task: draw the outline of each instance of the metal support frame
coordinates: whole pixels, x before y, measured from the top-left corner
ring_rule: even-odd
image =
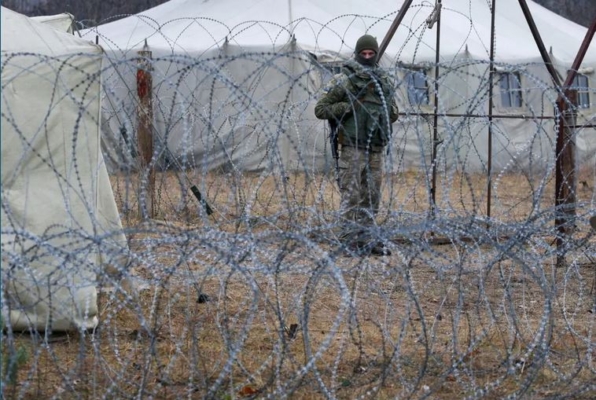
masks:
[[[495,30],[496,0],[493,0],[491,10],[491,28],[490,53],[489,88],[488,111],[489,118],[488,133],[488,155],[489,153],[487,168],[487,201],[486,210],[487,216],[489,219],[491,215],[492,193],[492,163],[493,121],[493,84],[495,72],[494,60],[495,58]]]
[[[555,205],[556,209],[555,218],[555,226],[558,232],[556,242],[558,250],[564,248],[564,239],[573,232],[573,228],[575,225],[577,181],[575,167],[575,141],[574,134],[575,130],[571,127],[576,124],[577,114],[577,91],[565,88],[564,96],[560,96],[557,102],[557,106],[560,116],[558,123],[558,132],[556,140],[555,196]],[[563,252],[559,252],[558,256],[557,265],[563,266],[564,258]]]
[[[440,60],[440,47],[441,25],[441,17],[442,1],[438,0],[435,6],[435,11],[437,14],[436,48],[435,67],[434,101],[433,130],[433,139],[431,157],[431,173],[432,177],[431,192],[431,218],[434,218],[436,206],[436,191],[437,171],[436,162],[437,150],[439,142],[438,133],[438,126],[439,80],[440,70],[439,66]]]
[[[403,19],[413,0],[406,0],[400,9],[389,29],[387,34],[383,39],[379,48],[378,60],[380,60],[394,35],[397,29],[401,23]]]
[[[580,125],[576,125],[570,126],[571,128],[576,129],[592,128],[596,128],[596,124],[584,124]]]
[[[557,235],[556,241],[558,253],[557,265],[562,266],[564,259],[564,251],[565,239],[572,231],[571,227],[574,225],[576,194],[575,159],[574,131],[572,127],[576,125],[576,118],[575,114],[577,99],[576,93],[569,89],[588,49],[596,30],[596,16],[588,30],[570,70],[563,84],[562,84],[546,50],[528,7],[526,0],[519,0],[520,5],[547,68],[559,93],[556,103],[560,118],[556,139],[555,192],[555,205],[556,209],[555,224]]]
[[[556,150],[557,159],[556,164],[556,178],[555,203],[557,207],[570,206],[569,201],[575,201],[574,193],[575,189],[574,184],[569,180],[569,176],[575,176],[575,165],[570,165],[570,160],[574,160],[572,139],[574,129],[578,127],[573,117],[565,119],[563,114],[569,114],[569,109],[574,104],[569,101],[575,99],[574,94],[569,91],[569,87],[572,83],[594,36],[596,32],[596,16],[590,26],[564,83],[562,83],[558,73],[554,66],[534,21],[526,0],[518,0],[522,11],[546,67],[559,94],[557,101],[561,118],[557,133]],[[493,0],[491,10],[491,38],[489,84],[489,110],[487,116],[489,120],[488,169],[488,181],[487,214],[490,218],[491,206],[492,133],[492,124],[493,118],[519,118],[523,116],[496,116],[492,115],[493,103],[493,82],[495,70],[494,65],[496,0]],[[419,113],[412,114],[402,113],[399,115],[430,115],[434,117],[432,162],[433,174],[433,181],[431,190],[432,206],[431,212],[434,213],[435,195],[435,164],[437,137],[438,110],[437,106],[440,47],[440,12],[437,21],[436,65],[435,80],[435,108],[433,114]],[[399,11],[382,42],[379,51],[379,60],[384,53],[411,4],[413,0],[406,0]],[[565,234],[565,229],[558,217],[554,223],[561,234]],[[451,114],[444,116],[465,117],[487,117],[482,115],[464,114]],[[563,185],[566,185],[565,193],[570,192],[574,195],[560,199],[559,195],[563,190]],[[551,119],[555,117],[527,117],[533,119]],[[596,127],[592,124],[587,124],[580,127]],[[437,0],[437,4],[441,6],[441,0]]]
[[[468,118],[509,119],[541,120],[553,120],[557,118],[555,116],[533,115],[511,114],[493,115],[488,114],[458,113],[442,113],[441,117]],[[416,116],[425,117],[434,116],[434,113],[430,113],[418,112],[414,113],[404,112],[399,112],[399,116]]]
[[[537,45],[539,51],[547,69],[554,83],[557,90],[562,94],[562,87],[560,79],[558,73],[555,68],[551,60],[547,50],[541,37],[528,6],[526,0],[519,0],[520,5],[525,18],[531,31],[533,37]]]
[[[575,59],[569,72],[564,84],[564,88],[568,88],[572,84],[575,77],[580,67],[584,57],[592,41],[596,31],[596,15],[593,21],[586,34]]]

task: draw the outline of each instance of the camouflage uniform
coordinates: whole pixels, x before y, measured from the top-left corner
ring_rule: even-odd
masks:
[[[375,216],[379,209],[381,193],[383,153],[385,147],[388,143],[392,131],[391,124],[397,120],[398,110],[393,98],[393,88],[387,75],[380,69],[373,67],[367,68],[353,60],[349,60],[344,66],[341,73],[334,76],[323,90],[323,95],[315,106],[316,118],[329,120],[336,123],[341,147],[339,158],[339,184],[341,195],[341,209],[344,222],[343,238],[349,243],[364,244],[370,240],[363,235],[375,222]]]

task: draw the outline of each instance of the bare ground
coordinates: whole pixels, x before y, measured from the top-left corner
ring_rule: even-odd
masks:
[[[289,397],[299,399],[332,398],[424,398],[439,399],[523,397],[527,398],[596,398],[594,355],[596,256],[594,235],[582,220],[570,240],[578,244],[565,257],[566,264],[557,268],[552,232],[545,228],[554,195],[553,181],[519,176],[500,176],[492,190],[491,219],[511,227],[538,215],[533,234],[519,242],[509,237],[494,237],[489,242],[457,240],[467,232],[456,232],[439,246],[432,241],[451,219],[484,218],[487,214],[486,177],[445,177],[437,187],[438,225],[429,224],[416,241],[395,241],[391,258],[347,258],[337,253],[333,240],[300,240],[332,222],[339,200],[332,178],[293,176],[284,179],[257,174],[240,177],[212,173],[196,183],[217,212],[208,218],[194,198],[185,195],[189,183],[177,173],[158,174],[156,187],[158,211],[150,230],[139,230],[129,237],[131,250],[144,262],[136,263],[129,273],[144,283],[136,295],[119,286],[99,288],[99,326],[95,333],[52,335],[49,341],[29,333],[16,333],[4,340],[3,353],[23,347],[28,357],[15,369],[16,379],[4,389],[6,398],[198,398]],[[414,172],[388,178],[380,222],[400,228],[419,219],[428,222],[429,200],[425,178]],[[126,227],[141,227],[134,180],[112,176],[113,189]],[[593,176],[585,172],[579,178],[590,186],[579,191],[578,215],[588,215],[594,203]],[[287,235],[302,226],[304,235]],[[182,244],[168,239],[191,237]]]

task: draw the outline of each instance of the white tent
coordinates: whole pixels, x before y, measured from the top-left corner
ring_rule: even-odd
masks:
[[[44,16],[40,16],[30,17],[32,20],[52,26],[53,28],[63,32],[74,33],[76,28],[75,24],[75,20],[73,15],[68,13],[62,13],[60,14]]]
[[[100,110],[101,76],[103,57],[101,47],[2,7],[1,14],[2,85],[1,156],[2,172],[1,191],[3,315],[3,326],[16,330],[51,330],[92,329],[97,323],[97,274],[116,265],[110,265],[117,254],[125,254],[126,242],[100,148]]]
[[[298,1],[256,0],[249,3],[236,0],[206,1],[172,0],[146,12],[88,30],[89,39],[97,37],[117,69],[109,84],[117,106],[105,115],[114,132],[126,125],[128,133],[134,130],[134,65],[119,60],[133,59],[146,41],[154,57],[159,57],[154,72],[155,97],[158,101],[155,120],[157,132],[165,137],[173,154],[201,160],[198,164],[207,168],[230,165],[243,169],[267,168],[273,152],[285,168],[318,168],[325,164],[325,124],[313,118],[312,108],[321,86],[321,71],[308,55],[313,54],[319,63],[350,57],[357,38],[367,32],[382,40],[403,1],[379,0],[362,1],[304,0]],[[439,87],[437,108],[440,114],[439,129],[443,141],[437,155],[440,164],[473,170],[485,170],[488,157],[487,118],[447,117],[443,114],[488,115],[488,70],[491,24],[490,0],[444,0],[441,14]],[[496,118],[493,127],[493,168],[529,167],[553,161],[553,121],[540,118],[554,116],[553,103],[557,96],[517,0],[496,0],[496,60],[500,73],[514,73],[520,82],[524,104],[517,107],[504,106],[500,98],[498,76],[494,83],[494,115],[536,117],[532,119]],[[430,29],[426,22],[433,12],[434,2],[416,0],[411,6],[387,50],[382,64],[396,77],[399,104],[402,112],[433,113],[437,23]],[[559,72],[565,76],[586,33],[586,29],[528,0],[535,22]],[[398,154],[404,168],[430,163],[431,131],[428,118],[402,117],[396,124],[392,154]],[[404,76],[413,69],[426,71],[429,104],[411,104]],[[577,136],[578,156],[584,162],[592,158],[596,145],[592,130],[583,130]],[[596,65],[596,43],[592,43],[582,65],[591,88],[596,86],[592,73]],[[596,113],[596,101],[590,101],[582,111],[582,122],[592,121]],[[586,93],[594,98],[593,88]]]

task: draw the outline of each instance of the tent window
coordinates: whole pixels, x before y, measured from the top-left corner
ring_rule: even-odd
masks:
[[[410,70],[406,75],[405,80],[407,84],[408,99],[411,105],[428,105],[429,103],[428,84],[426,71],[423,69],[418,69],[416,70]]]
[[[574,77],[573,88],[577,90],[577,96],[578,104],[579,108],[590,108],[589,88],[589,84],[588,77],[584,75],[578,74]]]
[[[325,64],[325,68],[333,75],[335,75],[341,73],[342,69],[342,65],[341,64],[329,63],[327,64]]]
[[[512,72],[510,73],[501,73],[499,81],[501,92],[501,105],[508,108],[515,107],[522,107],[522,94],[520,74],[516,72]]]
[[[337,74],[341,73],[343,64],[342,62],[328,62],[319,64],[323,67],[321,72],[322,76],[322,80],[323,84],[325,84],[331,80],[331,78]]]

